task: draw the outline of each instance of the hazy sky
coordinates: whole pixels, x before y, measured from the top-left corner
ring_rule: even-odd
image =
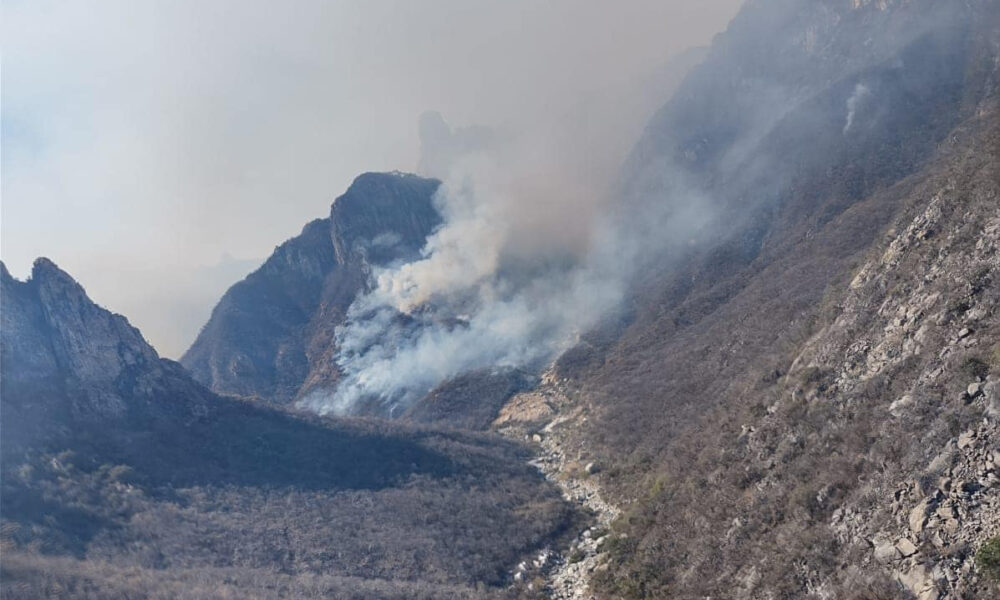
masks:
[[[128,317],[165,356],[176,357],[186,349],[222,291],[313,218],[326,215],[330,203],[361,171],[415,169],[418,159],[417,120],[425,110],[438,110],[451,125],[481,124],[546,139],[545,151],[592,152],[597,163],[620,158],[660,99],[655,97],[658,70],[682,49],[707,44],[734,14],[741,0],[503,0],[365,1],[157,0],[88,1],[4,0],[2,6],[2,258],[16,276],[25,277],[35,256],[46,255],[79,280],[97,302]]]

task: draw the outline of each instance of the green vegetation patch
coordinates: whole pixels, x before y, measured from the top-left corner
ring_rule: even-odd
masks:
[[[990,580],[1000,583],[1000,536],[986,541],[980,548],[976,554],[975,558],[976,564]]]

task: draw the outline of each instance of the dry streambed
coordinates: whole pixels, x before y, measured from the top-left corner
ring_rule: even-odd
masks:
[[[533,391],[517,395],[508,402],[494,423],[494,428],[505,435],[530,441],[537,446],[537,455],[531,462],[547,479],[557,485],[566,499],[592,513],[592,518],[586,527],[579,532],[568,548],[558,551],[551,549],[542,550],[533,560],[520,563],[513,573],[515,584],[527,586],[532,590],[539,589],[554,600],[586,600],[592,598],[589,588],[590,576],[602,567],[603,559],[601,547],[610,531],[609,526],[621,511],[601,497],[599,483],[599,465],[586,461],[583,449],[575,446],[567,434],[586,419],[582,409],[573,405],[551,377],[545,377],[541,385]]]

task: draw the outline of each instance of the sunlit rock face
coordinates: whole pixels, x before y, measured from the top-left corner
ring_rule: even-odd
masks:
[[[34,264],[30,279],[24,282],[13,279],[5,269],[2,275],[4,308],[2,337],[5,356],[23,363],[10,370],[10,376],[16,380],[51,377],[60,374],[111,386],[127,369],[146,367],[158,362],[158,356],[124,317],[110,313],[91,302],[80,285],[48,259],[40,258]]]

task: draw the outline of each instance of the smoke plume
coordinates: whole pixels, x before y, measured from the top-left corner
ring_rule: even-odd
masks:
[[[548,153],[543,140],[471,127],[451,132],[436,115],[421,120],[435,125],[432,139],[424,139],[424,166],[434,165],[444,182],[434,198],[445,223],[429,237],[418,261],[373,270],[370,291],[354,302],[336,336],[341,382],[335,391],[312,392],[301,405],[321,413],[349,414],[361,402],[378,402],[386,413],[404,407],[451,377],[476,369],[539,368],[578,340],[580,335],[617,310],[639,254],[687,237],[708,220],[706,203],[689,198],[669,204],[658,199],[623,213],[607,210],[605,188],[583,186],[588,174],[565,154]]]
[[[862,83],[857,83],[853,92],[846,102],[847,113],[843,132],[846,136],[854,122],[856,114],[870,94],[870,89]]]

